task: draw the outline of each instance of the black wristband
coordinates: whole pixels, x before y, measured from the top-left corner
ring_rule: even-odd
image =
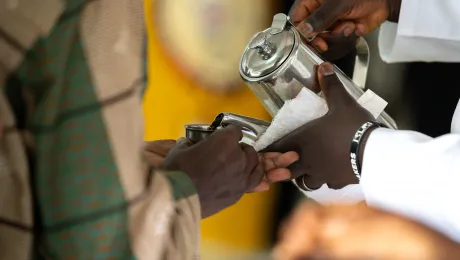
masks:
[[[379,123],[373,122],[366,122],[358,129],[353,138],[351,143],[350,150],[350,156],[351,166],[354,173],[358,180],[362,179],[361,178],[361,163],[359,159],[360,158],[359,154],[360,150],[361,142],[363,138],[368,131],[377,127],[387,127],[384,125]]]

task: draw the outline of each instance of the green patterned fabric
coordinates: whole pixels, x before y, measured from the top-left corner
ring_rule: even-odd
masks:
[[[162,173],[152,171],[142,158],[141,99],[145,91],[146,55],[141,0],[42,0],[39,5],[35,0],[22,0],[20,8],[13,8],[0,1],[0,11],[11,15],[14,24],[21,25],[24,31],[10,30],[4,23],[0,23],[0,46],[8,46],[7,50],[0,49],[0,125],[0,162],[7,161],[9,167],[0,167],[0,204],[0,259],[83,259],[110,259],[169,260],[194,259],[198,250],[200,211],[199,200],[192,182],[186,174],[178,172]],[[48,14],[59,18],[50,23]],[[30,42],[27,33],[34,33]]]
[[[36,111],[26,124],[31,131],[35,140],[36,150],[36,167],[31,178],[37,198],[37,217],[42,220],[45,241],[49,251],[59,259],[70,259],[77,254],[80,259],[128,259],[132,257],[127,231],[127,212],[122,210],[115,214],[67,227],[58,226],[124,203],[125,198],[117,173],[118,169],[113,157],[105,126],[102,119],[99,101],[95,93],[88,65],[84,55],[79,30],[80,12],[74,12],[83,1],[74,1],[68,0],[65,18],[60,20],[47,38],[39,40],[28,53],[25,60],[14,75],[22,83],[21,87],[29,89],[35,96],[34,104]],[[14,84],[6,84],[6,93],[12,93],[18,86]],[[78,238],[69,241],[69,237]]]
[[[185,173],[181,172],[168,172],[164,174],[169,181],[173,192],[173,194],[174,200],[178,201],[182,199],[187,198],[193,195],[197,194],[196,187],[195,189],[194,185],[190,179]]]

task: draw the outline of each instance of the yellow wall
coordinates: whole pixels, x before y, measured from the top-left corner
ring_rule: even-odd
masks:
[[[147,140],[170,138],[178,138],[184,135],[184,124],[195,123],[209,123],[220,112],[229,111],[268,120],[269,118],[262,106],[249,90],[245,87],[230,95],[217,95],[204,90],[194,83],[177,69],[173,62],[168,59],[158,41],[152,18],[152,0],[145,0],[148,35],[148,55],[149,67],[148,71],[149,83],[145,98],[144,110],[146,123],[145,127]],[[266,246],[267,230],[270,218],[274,191],[247,195],[236,205],[215,216],[202,221],[202,234],[203,246],[208,241],[216,242],[228,246],[235,247],[239,250],[246,250],[253,251],[262,249]]]

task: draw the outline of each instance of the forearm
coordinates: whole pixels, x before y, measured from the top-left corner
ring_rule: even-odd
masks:
[[[457,187],[460,182],[460,134],[450,134],[434,139],[420,133],[408,131],[400,131],[385,129],[378,129],[371,133],[364,150],[363,165],[361,184],[367,201],[370,205],[378,206],[408,216],[425,223],[441,231],[455,239],[460,241],[460,211],[452,208],[456,203],[455,198],[460,197],[460,191]]]

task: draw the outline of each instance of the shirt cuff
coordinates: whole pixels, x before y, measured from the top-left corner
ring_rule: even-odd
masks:
[[[360,183],[367,201],[373,203],[384,203],[387,201],[400,201],[399,197],[404,195],[408,183],[412,183],[417,177],[418,173],[411,169],[411,155],[415,156],[419,147],[415,144],[429,141],[432,138],[417,132],[396,130],[382,128],[378,128],[370,134],[365,147],[362,165],[362,174]]]
[[[175,200],[176,201],[190,197],[197,194],[197,192],[196,188],[191,180],[188,175],[182,172],[163,172],[163,174],[169,182],[171,187],[172,193]]]
[[[460,56],[453,54],[458,53],[458,44],[460,40],[460,35],[456,21],[460,10],[458,4],[458,0],[443,0],[442,3],[437,0],[404,0],[402,3],[400,16],[398,24],[387,22],[381,25],[378,42],[380,55],[383,61],[388,63],[403,62],[459,62]]]

